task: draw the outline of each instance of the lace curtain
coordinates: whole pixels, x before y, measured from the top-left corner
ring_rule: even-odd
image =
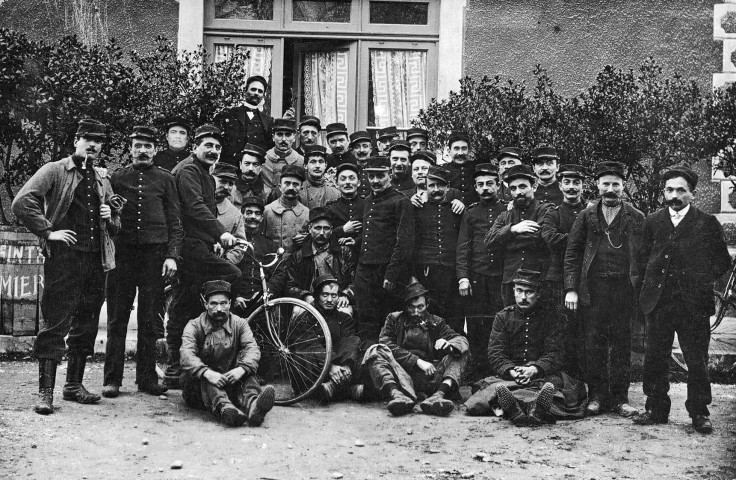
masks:
[[[427,58],[427,51],[383,50],[370,50],[370,66],[373,91],[373,101],[374,123],[375,127],[382,128],[394,125],[400,128],[410,128],[410,121],[416,117],[421,109],[426,106]]]
[[[309,52],[304,54],[303,80],[304,88],[304,103],[305,113],[320,118],[322,125],[336,122],[347,123],[348,103],[349,55],[347,51],[333,51],[329,52]]]
[[[239,46],[249,51],[250,54],[246,68],[247,72],[247,76],[256,75],[261,75],[270,83],[271,70],[272,66],[272,47],[267,47],[244,45]],[[218,62],[226,60],[234,49],[234,46],[230,44],[219,44],[215,46],[214,61]]]

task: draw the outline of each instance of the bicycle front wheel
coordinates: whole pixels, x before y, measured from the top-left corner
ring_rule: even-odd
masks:
[[[332,357],[332,341],[329,329],[323,317],[312,305],[297,299],[285,297],[272,300],[260,307],[247,319],[261,350],[261,357],[258,374],[265,383],[273,385],[276,391],[276,405],[286,405],[296,403],[308,397],[316,390],[327,375]]]

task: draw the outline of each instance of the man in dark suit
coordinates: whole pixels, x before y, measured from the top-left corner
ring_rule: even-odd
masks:
[[[668,362],[674,337],[676,332],[688,370],[686,409],[691,417],[695,430],[701,433],[710,433],[712,429],[707,406],[711,403],[711,390],[708,375],[708,346],[710,338],[709,317],[715,313],[713,290],[714,282],[728,270],[731,262],[722,227],[714,216],[703,212],[691,204],[699,177],[687,167],[676,167],[664,173],[664,203],[668,206],[651,215],[643,225],[643,259],[647,263],[640,299],[641,310],[647,317],[646,344],[643,378],[643,387],[646,397],[646,411],[634,419],[636,424],[647,425],[667,422],[671,404],[669,396]]]

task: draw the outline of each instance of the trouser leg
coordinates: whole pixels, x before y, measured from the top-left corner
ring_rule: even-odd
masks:
[[[403,367],[391,363],[389,358],[380,352],[375,357],[368,362],[367,369],[374,387],[385,395],[385,394],[390,393],[386,391],[389,385],[393,385],[397,386],[401,384],[401,379],[397,376],[397,372],[394,371],[395,368],[401,369]],[[405,378],[409,376],[403,371]]]
[[[647,317],[646,343],[643,370],[643,392],[647,397],[645,406],[646,410],[651,411],[658,417],[667,417],[670,411],[671,401],[668,394],[669,390],[669,362],[675,331],[674,326],[671,322],[670,315],[671,309],[670,304],[663,304]]]
[[[231,399],[235,406],[244,412],[248,412],[251,404],[258,396],[262,391],[256,376],[249,376],[242,379],[235,387],[234,391],[231,395]]]
[[[678,340],[682,351],[685,362],[688,367],[687,392],[686,408],[690,416],[702,415],[709,416],[710,414],[708,407],[712,400],[712,396],[708,370],[708,349],[710,338],[710,327],[708,317],[698,313],[693,315],[686,309],[682,309],[677,327]]]
[[[473,361],[482,374],[487,370],[487,348],[495,314],[503,308],[503,302],[501,298],[501,276],[487,276],[471,272],[470,282],[473,294],[469,296],[461,298],[467,324],[468,332],[467,336]]]
[[[66,342],[69,356],[78,355],[85,358],[94,353],[94,344],[98,332],[100,312],[105,299],[105,291],[106,275],[103,270],[98,252],[86,257],[86,261],[83,267],[85,273],[84,282],[82,286],[83,290]]]
[[[600,312],[598,306],[594,304],[588,307],[583,307],[582,314],[584,319],[585,365],[585,381],[588,383],[592,397],[606,397],[608,393],[607,370],[608,366],[606,361],[607,357],[607,339],[604,319],[600,318]]]
[[[138,282],[137,268],[134,253],[121,244],[116,247],[116,268],[111,271],[108,276],[107,293],[107,338],[103,385],[122,385],[124,366],[126,337],[129,320],[134,301],[136,289]]]
[[[614,304],[609,307],[611,314],[609,332],[610,359],[609,364],[609,381],[612,406],[629,402],[628,395],[630,384],[631,346],[631,326],[633,319],[635,300],[633,289],[628,278],[614,281],[611,290],[611,298]]]
[[[159,307],[163,303],[164,283],[161,273],[165,246],[147,246],[140,249],[140,277],[138,299],[138,331],[136,365],[136,380],[138,384],[151,381],[158,382],[155,369],[156,341],[160,337],[163,319],[159,318]]]
[[[358,334],[365,347],[377,343],[380,331],[387,315],[386,304],[390,304],[388,294],[383,288],[385,267],[378,265],[367,265],[359,263],[356,270],[355,279],[355,295],[358,312]]]

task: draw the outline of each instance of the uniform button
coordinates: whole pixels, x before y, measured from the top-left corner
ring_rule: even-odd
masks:
[[[662,273],[665,273],[667,271],[664,269],[662,269]]]
[[[670,255],[665,255],[664,258],[668,258],[669,256]]]

